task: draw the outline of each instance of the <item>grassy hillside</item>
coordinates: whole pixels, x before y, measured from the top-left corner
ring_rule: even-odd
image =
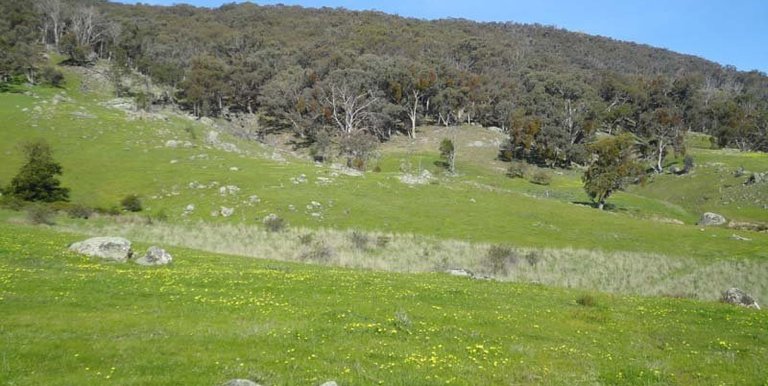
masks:
[[[232,378],[250,378],[267,385],[292,384],[314,385],[333,379],[342,384],[429,385],[434,384],[763,384],[768,378],[764,363],[768,353],[768,313],[680,299],[613,296],[554,289],[541,286],[467,280],[440,274],[396,274],[322,267],[211,254],[173,248],[174,265],[156,268],[101,263],[66,252],[66,245],[82,237],[0,222],[0,342],[0,384],[218,384]]]
[[[506,243],[518,246],[648,252],[704,258],[768,258],[768,235],[750,233],[751,242],[732,240],[733,230],[712,228],[701,231],[698,227],[670,224],[670,218],[692,224],[700,214],[695,209],[646,191],[617,194],[612,200],[617,210],[603,213],[576,203],[586,201],[577,171],[557,172],[550,186],[536,186],[524,180],[507,179],[493,160],[493,134],[475,126],[454,129],[468,140],[459,143],[459,177],[438,176],[431,184],[412,186],[399,182],[403,163],[417,174],[420,166],[439,173],[433,163],[438,154],[429,141],[383,149],[382,172],[353,176],[330,166],[301,161],[256,144],[239,141],[222,134],[213,142],[208,138],[214,127],[176,114],[143,114],[107,107],[107,95],[93,91],[83,92],[78,75],[68,72],[67,89],[34,88],[24,93],[0,93],[0,115],[7,117],[0,135],[0,182],[9,182],[22,161],[17,144],[26,139],[45,137],[64,167],[63,183],[72,189],[72,200],[89,206],[112,207],[127,194],[140,194],[148,215],[166,214],[172,222],[258,223],[263,216],[275,212],[294,226],[348,228],[428,235],[461,240]],[[768,168],[766,156],[745,156],[755,168]],[[756,209],[733,211],[750,219],[765,214]],[[235,209],[232,217],[211,216],[223,207]],[[190,147],[166,147],[169,140],[189,142]],[[659,189],[671,196],[684,187],[675,186],[673,190]],[[190,203],[196,208],[186,216],[181,215]],[[696,175],[674,181],[699,181]],[[472,145],[489,135],[481,147]],[[224,187],[236,186],[236,193]],[[431,138],[438,142],[442,133]]]

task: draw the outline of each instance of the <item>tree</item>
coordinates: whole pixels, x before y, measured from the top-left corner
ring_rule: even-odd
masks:
[[[451,173],[455,173],[455,167],[456,151],[455,146],[453,141],[447,138],[446,138],[441,141],[439,149],[440,151],[441,164]]]
[[[62,166],[52,158],[52,150],[47,142],[42,139],[22,144],[22,150],[26,158],[26,162],[21,168],[19,172],[11,181],[8,191],[11,195],[26,201],[36,201],[51,202],[68,200],[69,189],[60,186],[60,181],[54,176],[62,174]]]
[[[608,197],[617,190],[621,190],[628,182],[642,175],[642,166],[635,161],[634,138],[629,134],[623,134],[615,137],[608,137],[590,145],[590,149],[593,154],[594,159],[582,177],[585,190],[592,200],[602,210]]]

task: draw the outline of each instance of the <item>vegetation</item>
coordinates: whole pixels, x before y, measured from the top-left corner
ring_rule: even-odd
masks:
[[[449,173],[454,174],[456,171],[455,165],[456,155],[456,151],[454,143],[452,140],[446,138],[441,141],[439,149],[440,155],[441,160],[440,165],[448,171]]]
[[[0,339],[15,343],[2,346],[9,365],[0,375],[1,383],[26,384],[48,383],[85,384],[112,382],[122,384],[219,384],[233,378],[249,378],[264,384],[318,384],[332,379],[341,384],[427,384],[572,383],[687,384],[735,383],[760,384],[768,375],[764,366],[767,314],[714,302],[706,303],[674,298],[649,298],[593,294],[584,308],[575,301],[583,292],[534,285],[476,281],[439,274],[396,274],[305,265],[204,253],[172,247],[173,266],[150,269],[132,264],[105,264],[66,252],[67,245],[83,237],[48,230],[0,224],[0,313],[4,316]]]
[[[623,188],[631,179],[638,178],[641,174],[640,165],[635,161],[634,140],[630,135],[622,135],[617,137],[605,138],[592,145],[595,154],[595,158],[583,175],[584,186],[587,193],[599,209],[603,209],[608,198],[614,192]]]
[[[11,181],[6,191],[11,195],[26,201],[34,201],[51,202],[68,200],[70,190],[60,186],[60,181],[55,177],[62,174],[62,166],[53,159],[51,147],[45,140],[39,139],[22,144],[22,151],[26,159],[26,163],[21,168],[18,173]]]
[[[143,209],[141,200],[138,195],[134,194],[129,194],[123,198],[120,202],[121,207],[126,211],[131,212],[138,212]]]

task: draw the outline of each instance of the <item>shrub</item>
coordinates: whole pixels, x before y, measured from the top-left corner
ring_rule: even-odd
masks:
[[[527,167],[525,163],[517,161],[513,161],[507,171],[506,175],[511,178],[522,178],[526,175]]]
[[[137,195],[133,194],[129,194],[123,198],[120,202],[121,207],[125,210],[131,212],[138,212],[142,210],[142,204],[140,199]]]
[[[54,217],[56,212],[49,207],[45,205],[39,204],[28,206],[27,211],[27,218],[32,224],[39,225],[55,225]]]
[[[12,195],[7,194],[3,194],[0,198],[0,207],[16,211],[19,211],[25,208],[26,202],[19,198]]]
[[[540,258],[539,253],[535,251],[531,251],[526,254],[525,258],[529,265],[533,266],[537,265],[540,260]]]
[[[275,233],[283,230],[286,225],[284,220],[280,217],[275,214],[270,214],[265,217],[262,221],[267,231]]]
[[[684,158],[684,162],[683,173],[689,173],[694,167],[694,160],[692,156],[687,154]]]
[[[355,230],[350,233],[348,237],[354,248],[360,250],[366,250],[370,242],[369,236],[361,231]]]
[[[41,75],[42,80],[43,78],[43,83],[55,87],[59,87],[63,85],[64,79],[64,74],[56,68],[49,66],[43,68]]]
[[[50,145],[43,139],[22,144],[22,151],[26,158],[26,162],[12,180],[6,192],[25,201],[40,201],[45,202],[68,201],[69,189],[61,187],[59,180],[54,176],[62,174],[62,166],[53,159]]]
[[[299,259],[303,261],[309,261],[321,263],[328,263],[335,254],[333,248],[323,242],[317,242],[300,254]]]
[[[75,204],[71,206],[66,210],[69,217],[75,219],[87,219],[91,217],[94,213],[94,209],[81,204]]]
[[[596,299],[592,296],[588,294],[585,294],[580,296],[576,299],[576,303],[579,305],[587,307],[593,307],[597,305]]]
[[[314,234],[312,233],[307,233],[298,236],[299,241],[300,245],[306,246],[311,244],[314,240]]]
[[[376,242],[376,246],[380,248],[385,248],[391,241],[391,237],[387,236],[378,236]]]
[[[548,172],[544,170],[537,170],[531,177],[529,181],[532,183],[540,185],[549,185],[551,181],[551,174]]]
[[[512,266],[518,263],[519,258],[515,250],[510,247],[501,245],[492,245],[487,252],[485,259],[485,263],[490,273],[496,275],[508,273],[509,266]]]
[[[378,173],[382,172],[381,166],[377,165],[372,169],[373,172]]]

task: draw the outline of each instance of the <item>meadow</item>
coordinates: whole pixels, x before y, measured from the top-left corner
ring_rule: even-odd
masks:
[[[266,385],[317,384],[334,379],[340,384],[385,384],[389,385],[470,384],[764,384],[768,379],[764,364],[768,348],[768,313],[684,299],[611,295],[528,284],[478,281],[435,273],[398,274],[356,269],[343,269],[207,253],[171,247],[175,260],[171,266],[150,268],[129,264],[106,264],[67,252],[66,246],[83,236],[18,225],[0,224],[0,312],[4,316],[0,331],[0,384],[219,384],[231,378],[250,378]]]

